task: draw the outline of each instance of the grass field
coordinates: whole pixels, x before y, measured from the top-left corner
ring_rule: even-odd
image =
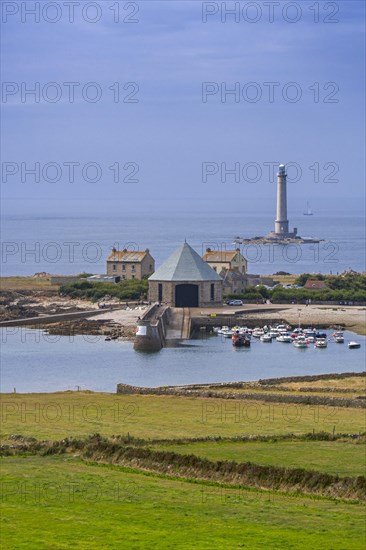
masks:
[[[299,434],[315,431],[323,431],[339,433],[365,432],[365,409],[357,409],[316,405],[305,405],[188,397],[143,395],[126,395],[74,392],[47,394],[2,394],[1,420],[2,437],[6,439],[9,434],[20,434],[41,439],[59,439],[69,436],[85,436],[95,433],[105,435],[130,434],[135,437],[168,439],[173,438],[219,436],[232,436],[250,434],[277,434],[292,433]]]
[[[278,384],[278,386],[283,386],[301,391],[302,388],[311,386],[315,391],[317,388],[336,389],[353,389],[362,392],[366,391],[366,376],[360,376],[358,377],[354,376],[340,379],[324,379],[313,381],[310,384],[306,382],[290,382],[286,383]]]
[[[0,287],[1,291],[20,290],[44,290],[58,292],[59,286],[57,285],[51,285],[51,277],[13,277],[0,277]]]
[[[312,478],[319,488],[328,474],[351,476],[350,487],[356,482],[355,477],[364,474],[365,444],[348,438],[333,441],[281,440],[280,435],[322,432],[339,434],[365,432],[365,409],[307,405],[160,395],[123,395],[86,392],[66,392],[49,394],[2,394],[1,418],[2,440],[13,448],[23,441],[15,434],[50,441],[99,433],[106,436],[126,434],[149,441],[126,443],[136,447],[138,453],[124,463],[113,458],[113,439],[111,454],[100,444],[100,452],[95,455],[73,449],[58,455],[45,453],[4,456],[1,460],[2,549],[151,549],[263,549],[291,549],[354,550],[363,548],[365,531],[364,508],[361,504],[342,500],[361,493],[336,491],[342,480],[337,480],[334,492],[317,492],[310,482],[302,490],[294,483],[280,483],[284,475],[281,470],[279,484],[266,485],[265,479],[256,483],[250,476],[238,486],[238,476],[230,477],[230,462],[225,477],[215,477],[219,461],[253,462],[257,473],[262,465],[308,469],[318,470]],[[138,459],[139,445],[153,449],[193,455],[211,460],[211,474],[207,474],[207,462],[202,470],[181,466],[167,452],[154,467],[154,455],[144,461]],[[203,438],[249,436],[277,435],[278,440],[242,442],[223,440],[179,444],[175,441],[154,443],[152,439]],[[349,387],[360,393],[360,386],[345,379],[336,388]],[[300,491],[299,494],[285,494],[287,490]],[[332,382],[325,380],[326,387],[332,388]],[[262,490],[254,486],[278,488]],[[266,392],[279,394],[267,388]]]
[[[183,454],[192,454],[215,461],[224,460],[233,460],[237,462],[252,462],[257,464],[301,468],[346,476],[357,476],[366,474],[366,445],[338,441],[279,441],[257,442],[209,441],[184,444],[176,444],[158,445],[157,448]]]
[[[329,397],[353,398],[362,395],[363,397],[366,393],[366,388],[361,388],[353,387],[347,388],[346,392],[342,391],[341,388],[335,390],[331,389],[327,390],[326,385],[323,390],[321,386],[315,386],[311,388],[311,393],[308,389],[304,382],[297,387],[296,387],[292,387],[289,385],[283,385],[283,389],[279,386],[270,390],[270,394],[284,395],[282,394],[295,396],[297,395]],[[258,394],[267,393],[265,388],[258,386],[254,388],[233,388],[227,387],[210,389],[211,392],[239,393]],[[287,390],[288,388],[292,390],[290,394]]]
[[[259,549],[291,549],[356,550],[364,548],[364,506],[322,499],[282,495],[261,491],[250,491],[236,487],[225,487],[215,484],[195,483],[136,472],[116,466],[100,466],[70,458],[56,457],[6,457],[2,463],[2,470],[6,483],[2,489],[2,549],[85,549],[174,549],[202,549],[229,550],[238,548]]]

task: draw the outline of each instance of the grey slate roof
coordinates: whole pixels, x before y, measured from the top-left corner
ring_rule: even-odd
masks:
[[[154,281],[219,281],[223,279],[199,256],[199,254],[186,243],[184,243],[156,270],[154,274],[150,276],[149,280]]]

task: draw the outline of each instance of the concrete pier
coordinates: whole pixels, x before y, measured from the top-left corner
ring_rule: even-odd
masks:
[[[162,348],[179,340],[190,338],[191,330],[191,321],[189,308],[172,308],[159,306],[156,304],[150,308],[138,322],[134,344],[134,349],[140,351],[160,351]]]

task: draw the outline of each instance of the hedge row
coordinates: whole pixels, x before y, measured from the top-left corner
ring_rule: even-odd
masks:
[[[366,478],[362,476],[354,477],[342,477],[316,471],[299,468],[289,468],[260,465],[249,462],[238,463],[234,461],[213,461],[193,455],[184,455],[168,451],[160,451],[149,448],[121,444],[120,442],[102,437],[97,434],[85,440],[67,438],[61,441],[30,444],[27,450],[44,456],[57,454],[76,453],[83,459],[104,463],[117,464],[149,471],[170,476],[241,486],[270,489],[284,491],[295,491],[300,493],[346,499],[365,500]]]
[[[81,281],[64,285],[60,287],[59,294],[69,296],[73,298],[88,299],[92,301],[97,301],[106,297],[117,298],[121,300],[138,300],[141,298],[146,299],[147,295],[148,283],[147,279],[141,280],[127,280],[116,283],[93,282],[87,281]]]

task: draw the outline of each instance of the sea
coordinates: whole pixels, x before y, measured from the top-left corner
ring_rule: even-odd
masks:
[[[106,273],[106,259],[113,247],[144,250],[148,248],[158,266],[185,240],[202,255],[208,247],[214,250],[223,251],[233,249],[235,237],[250,238],[264,235],[273,229],[273,210],[256,212],[250,211],[198,210],[173,212],[172,209],[138,213],[127,209],[118,215],[90,215],[76,216],[44,215],[40,216],[22,215],[4,216],[1,223],[2,235],[1,276],[27,276],[42,272],[61,275],[79,274],[83,272],[96,274]],[[282,271],[293,274],[309,273],[340,273],[346,270],[366,271],[365,246],[365,224],[363,210],[333,210],[330,214],[326,208],[316,211],[313,216],[304,216],[302,211],[292,213],[290,225],[298,228],[298,235],[322,239],[319,244],[263,245],[239,245],[243,254],[248,259],[248,272],[255,274],[272,274]]]

